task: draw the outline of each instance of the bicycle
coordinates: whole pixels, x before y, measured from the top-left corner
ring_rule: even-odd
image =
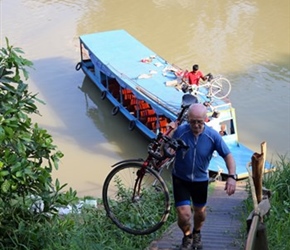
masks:
[[[195,96],[201,95],[205,96],[210,99],[214,98],[219,99],[223,99],[227,97],[230,93],[231,89],[231,84],[229,80],[225,78],[220,75],[218,75],[214,77],[210,73],[205,76],[208,76],[208,80],[205,82],[201,82],[198,86],[194,85],[189,85],[187,82],[183,81],[180,87],[181,89],[184,93],[188,92]]]
[[[181,140],[175,140],[168,136],[174,128],[170,128],[165,134],[159,133],[157,137],[148,145],[148,155],[146,159],[130,159],[119,162],[113,165],[113,170],[109,173],[104,182],[102,193],[104,207],[108,216],[113,222],[118,227],[125,232],[136,235],[142,235],[149,234],[159,229],[166,221],[168,217],[170,208],[170,201],[169,192],[165,182],[160,174],[163,169],[170,166],[174,159],[176,149],[188,150],[188,146]],[[186,118],[187,114],[187,110],[192,103],[198,103],[197,98],[189,94],[185,94],[182,99],[181,111],[176,121],[177,125],[182,123]]]

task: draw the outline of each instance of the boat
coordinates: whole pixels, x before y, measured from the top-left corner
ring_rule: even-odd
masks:
[[[184,94],[180,89],[173,87],[169,87],[166,83],[176,80],[176,75],[172,69],[181,70],[175,65],[171,64],[160,56],[144,45],[125,30],[112,30],[107,31],[81,35],[79,38],[80,44],[80,61],[76,66],[76,70],[82,69],[85,75],[91,79],[100,91],[100,98],[108,101],[113,105],[111,113],[114,116],[120,113],[128,120],[128,130],[138,129],[148,140],[155,138],[159,132],[166,132],[168,124],[176,119],[181,108],[181,101]],[[238,140],[238,136],[235,110],[228,98],[222,99],[213,98],[209,103],[207,95],[201,95],[196,97],[199,102],[211,105],[206,105],[208,108],[208,116],[211,118],[216,111],[219,115],[219,123],[225,127],[227,133],[223,137],[230,149],[236,161],[236,171],[238,179],[248,178],[248,173],[247,166],[254,152],[250,149],[243,145]],[[209,171],[221,175],[227,175],[227,170],[225,164],[222,158],[214,154],[209,167]],[[271,171],[273,167],[267,162],[265,164],[265,172]]]

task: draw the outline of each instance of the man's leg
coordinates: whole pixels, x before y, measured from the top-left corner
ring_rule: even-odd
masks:
[[[183,205],[176,208],[177,209],[178,221],[177,220],[178,225],[182,231],[186,236],[191,234],[191,219],[192,217],[191,206],[187,205]]]
[[[178,216],[177,221],[178,225],[182,231],[184,235],[183,240],[182,238],[182,243],[180,247],[181,250],[185,250],[192,249],[192,244],[193,242],[191,230],[191,224],[192,215],[191,206],[189,205],[182,205],[177,207],[176,206]]]
[[[175,202],[176,209],[177,211],[177,223],[184,235],[183,236],[182,243],[180,247],[181,250],[185,250],[189,249],[192,250],[192,240],[191,227],[192,221],[191,223],[192,215],[190,196],[190,193],[187,186],[186,182],[183,181],[173,176],[173,190]]]
[[[194,222],[194,227],[192,233],[193,242],[192,245],[192,249],[202,249],[201,232],[202,227],[206,218],[206,207],[208,188],[208,181],[202,181],[204,182],[199,182],[195,183],[194,188],[191,194],[193,202],[193,206],[194,214],[193,218]]]
[[[200,231],[202,227],[206,217],[206,206],[202,207],[194,207],[194,228],[196,231]]]
[[[206,217],[206,207],[204,206],[202,207],[194,207],[194,218],[193,216],[194,223],[194,227],[192,233],[192,238],[193,242],[192,245],[192,249],[202,249],[203,246],[201,240],[201,235],[200,231],[202,227]]]

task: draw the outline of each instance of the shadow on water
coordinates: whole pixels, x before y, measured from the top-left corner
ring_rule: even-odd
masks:
[[[79,88],[84,94],[86,109],[86,113],[89,118],[93,121],[98,130],[102,132],[103,136],[109,141],[118,141],[122,148],[129,146],[132,150],[132,146],[139,151],[143,151],[146,153],[144,149],[147,147],[148,140],[140,134],[138,130],[129,131],[129,123],[120,113],[115,116],[111,114],[113,106],[109,101],[101,99],[101,94],[99,90],[91,80],[87,77],[85,77],[82,84]]]
[[[46,106],[52,109],[52,113],[54,113],[55,118],[50,117],[48,118],[42,117],[40,121],[40,125],[46,128],[49,132],[52,132],[54,138],[58,137],[68,143],[73,140],[73,143],[80,147],[82,151],[86,151],[92,153],[97,156],[105,156],[112,158],[113,152],[117,153],[122,159],[143,157],[146,153],[147,146],[148,142],[137,130],[129,131],[129,123],[120,113],[115,116],[111,115],[112,106],[108,100],[102,100],[100,92],[93,82],[80,71],[75,71],[75,65],[72,65],[72,60],[61,57],[49,58],[33,61],[35,70],[30,73],[31,78],[40,93],[38,97],[46,102]],[[55,119],[52,126],[50,120]],[[43,121],[44,118],[49,121]],[[110,144],[105,146],[103,144]]]

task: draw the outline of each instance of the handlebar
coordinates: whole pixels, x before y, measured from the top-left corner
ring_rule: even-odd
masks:
[[[149,144],[148,149],[148,154],[153,157],[153,158],[161,161],[167,158],[173,158],[175,155],[175,151],[178,149],[183,149],[188,150],[189,146],[188,147],[184,141],[180,139],[176,139],[166,136],[161,133],[159,133],[157,137],[153,142]],[[173,150],[174,152],[171,151]]]
[[[211,73],[206,74],[208,75],[204,75],[207,77],[207,81],[210,82],[212,80],[213,80],[214,77],[213,76]]]

